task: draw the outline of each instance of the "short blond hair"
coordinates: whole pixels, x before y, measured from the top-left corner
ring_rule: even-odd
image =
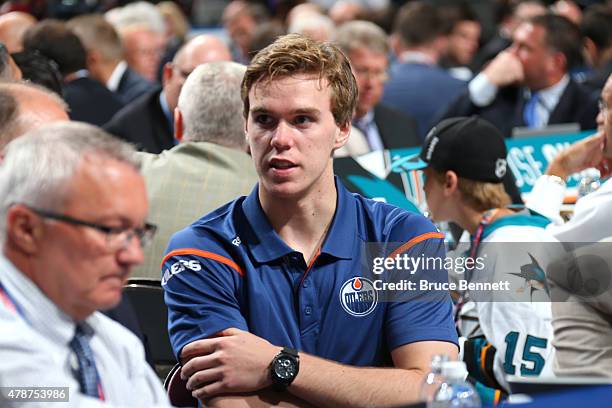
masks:
[[[358,92],[357,84],[348,59],[336,45],[326,42],[318,42],[298,34],[289,34],[279,38],[273,43],[256,54],[251,63],[247,68],[242,85],[242,98],[244,105],[244,115],[247,119],[250,107],[249,92],[257,84],[302,74],[317,76],[321,80],[326,80],[331,90],[331,110],[335,121],[338,126],[343,126],[350,123],[356,105]]]
[[[503,183],[494,183],[477,181],[461,177],[458,177],[458,189],[461,194],[463,199],[468,206],[473,209],[480,212],[486,211],[495,208],[502,208],[511,204],[511,200],[509,196],[506,192]],[[432,169],[436,180],[441,183],[445,183],[446,171]]]

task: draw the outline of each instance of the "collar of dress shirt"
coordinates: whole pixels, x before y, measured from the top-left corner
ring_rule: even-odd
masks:
[[[566,88],[569,83],[569,75],[565,74],[559,82],[547,88],[538,91],[539,98],[539,102],[549,113],[552,112],[558,103],[558,102]],[[528,100],[531,96],[531,92],[527,89],[525,95]]]
[[[106,87],[112,92],[116,92],[118,89],[120,81],[126,71],[128,66],[126,61],[123,60],[117,64],[111,75],[106,83]]]

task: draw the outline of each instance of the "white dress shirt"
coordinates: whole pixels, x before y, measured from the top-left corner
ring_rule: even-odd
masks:
[[[104,401],[86,396],[79,392],[79,385],[71,372],[76,360],[68,344],[74,335],[76,326],[75,321],[57,307],[32,281],[15,268],[14,264],[0,255],[0,282],[11,301],[0,302],[0,387],[69,387],[69,402],[40,402],[28,403],[13,401],[0,394],[0,406],[5,407],[127,407],[166,407],[170,406],[160,381],[146,362],[143,347],[137,337],[118,323],[98,312],[94,313],[84,321],[94,332],[90,345],[94,354],[104,396]]]
[[[113,92],[117,92],[121,79],[126,71],[128,67],[127,61],[122,60],[122,61],[118,63],[113,71],[106,84],[106,86],[109,90]]]
[[[566,74],[560,81],[550,87],[538,91],[539,101],[536,106],[537,127],[543,127],[547,125],[549,120],[550,115],[557,105],[569,82],[569,76]],[[470,99],[475,106],[482,107],[487,106],[492,103],[496,96],[499,88],[491,82],[484,73],[480,72],[468,85]],[[527,89],[527,100],[531,95]]]

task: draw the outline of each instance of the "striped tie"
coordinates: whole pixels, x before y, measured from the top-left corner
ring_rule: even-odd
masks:
[[[94,355],[89,343],[91,335],[86,333],[82,325],[77,325],[75,334],[69,345],[77,359],[78,363],[78,369],[72,370],[80,385],[80,389],[81,393],[95,398],[102,399],[102,392],[98,372],[95,364]]]

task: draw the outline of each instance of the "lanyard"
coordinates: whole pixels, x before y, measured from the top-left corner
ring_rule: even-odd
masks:
[[[0,300],[7,308],[20,316],[27,321],[27,319],[23,310],[5,288],[0,281]]]
[[[473,240],[472,241],[469,253],[470,258],[475,259],[479,246],[482,240],[483,233],[486,226],[490,224],[491,220],[493,220],[499,211],[499,207],[498,209],[490,210],[485,213],[482,217],[477,229]]]
[[[25,315],[23,310],[10,294],[5,288],[3,284],[0,281],[0,302],[4,304],[7,308],[22,317],[25,321],[29,323]],[[103,389],[99,377],[97,386],[98,392],[98,398],[103,401],[105,400]]]
[[[488,210],[482,217],[470,246],[469,252],[469,256],[471,259],[475,259],[486,227],[495,217],[500,209]],[[460,333],[462,319],[461,316],[461,311],[464,305],[469,300],[466,294],[461,294],[454,305],[455,324]],[[471,275],[471,269],[466,272],[466,278],[469,271]],[[462,335],[467,335],[467,333],[463,333]]]

